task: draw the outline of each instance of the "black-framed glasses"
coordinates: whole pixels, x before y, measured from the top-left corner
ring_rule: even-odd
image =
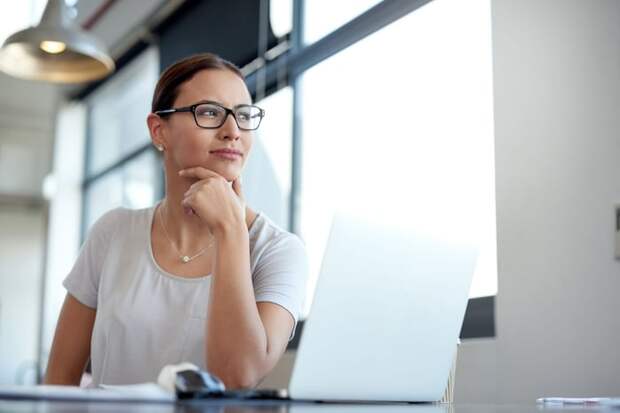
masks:
[[[232,115],[239,129],[247,131],[258,129],[262,120],[265,115],[264,109],[254,105],[243,104],[238,105],[231,109],[227,108],[216,102],[208,101],[204,101],[190,106],[157,111],[154,113],[160,116],[165,116],[179,112],[191,112],[198,127],[206,129],[216,129],[222,126],[225,122],[229,114]]]

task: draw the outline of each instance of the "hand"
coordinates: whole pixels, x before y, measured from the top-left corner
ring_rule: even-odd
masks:
[[[178,171],[181,177],[199,180],[190,186],[184,195],[182,202],[183,207],[190,210],[204,222],[212,233],[216,236],[224,230],[239,225],[246,227],[245,213],[246,211],[245,200],[242,194],[241,185],[238,177],[233,180],[232,187],[224,177],[213,171],[203,167],[194,167]]]

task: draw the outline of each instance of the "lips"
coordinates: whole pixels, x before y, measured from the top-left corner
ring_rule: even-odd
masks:
[[[236,161],[240,160],[242,156],[241,152],[235,149],[225,148],[221,149],[220,149],[212,151],[210,153],[215,156],[223,160],[232,161]]]
[[[211,151],[210,153],[217,154],[225,154],[242,156],[242,152],[239,151],[235,149],[227,148],[221,148],[223,149],[219,149]]]

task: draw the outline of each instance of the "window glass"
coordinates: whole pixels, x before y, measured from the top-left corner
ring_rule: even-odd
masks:
[[[150,105],[159,70],[157,53],[155,49],[149,49],[123,69],[101,87],[88,101],[90,109],[88,136],[89,136],[87,174],[92,175],[113,164],[132,152],[149,143],[150,139],[146,125],[146,118],[150,111]]]
[[[497,290],[495,215],[494,152],[490,5],[488,0],[435,0],[307,71],[302,78],[302,139],[303,145],[300,229],[310,256],[310,279],[309,298],[313,293],[333,214],[337,208],[353,211],[370,219],[405,225],[414,230],[449,238],[481,238],[482,248],[469,297],[494,295]],[[305,314],[309,309],[312,299],[306,299]]]
[[[366,11],[380,2],[380,0],[341,0],[337,1],[325,0],[310,0],[304,2],[304,43],[311,44],[347,23]]]
[[[88,230],[97,219],[106,212],[120,206],[135,209],[150,207],[154,204],[158,196],[157,186],[161,172],[161,161],[153,150],[148,150],[122,166],[104,175],[89,185],[85,194],[85,204],[86,220],[84,229],[86,234]]]
[[[266,114],[259,128],[255,133],[252,150],[244,169],[243,180],[244,195],[250,207],[265,212],[272,220],[283,228],[288,230],[289,212],[289,202],[291,189],[292,131],[292,90],[289,86],[273,94],[256,104],[265,110]]]

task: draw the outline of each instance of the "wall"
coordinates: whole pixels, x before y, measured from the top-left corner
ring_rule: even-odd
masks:
[[[42,180],[49,170],[50,166],[50,155],[53,142],[53,110],[57,97],[57,89],[53,86],[35,82],[14,79],[0,72],[0,140],[0,197],[17,195],[21,196],[40,197]]]
[[[40,297],[41,291],[43,240],[45,217],[44,208],[40,206],[10,205],[0,204],[0,373],[0,385],[32,383],[36,380],[36,369],[40,311]]]
[[[574,0],[496,0],[494,4],[496,156],[499,290],[497,302],[497,363],[498,401],[530,401],[544,394],[583,395],[620,394],[620,321],[618,317],[620,282],[620,262],[614,259],[613,246],[615,220],[612,206],[620,200],[620,46],[620,2],[613,0],[580,1]]]
[[[36,380],[36,365],[39,339],[41,286],[46,226],[46,206],[42,196],[43,179],[50,169],[50,155],[53,142],[53,110],[57,95],[57,89],[50,85],[14,79],[0,73],[0,320],[0,384],[31,383]]]
[[[47,238],[46,270],[44,288],[44,314],[41,323],[41,377],[46,367],[59,314],[66,292],[61,283],[71,269],[76,259],[80,245],[80,230],[82,210],[82,202],[81,185],[83,177],[85,147],[86,113],[85,105],[77,103],[59,104],[52,171],[54,190],[49,193],[49,222]]]

